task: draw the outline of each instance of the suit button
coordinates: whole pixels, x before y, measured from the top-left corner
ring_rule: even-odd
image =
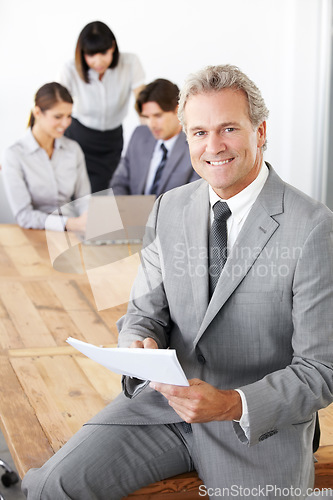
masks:
[[[198,354],[197,357],[198,362],[203,365],[203,363],[204,365],[206,361],[204,356],[202,354]]]

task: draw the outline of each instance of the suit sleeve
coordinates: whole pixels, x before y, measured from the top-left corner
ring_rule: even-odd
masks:
[[[148,337],[153,338],[161,349],[168,347],[168,334],[170,330],[171,323],[168,304],[163,285],[163,272],[160,257],[160,251],[158,238],[156,234],[157,230],[157,217],[161,196],[156,201],[154,207],[147,224],[141,255],[141,262],[136,279],[132,288],[127,313],[117,323],[117,327],[119,332],[118,343],[118,347],[129,347],[134,340],[143,340]],[[128,377],[123,377],[122,384],[125,395],[130,398],[136,396],[146,387],[148,382],[144,383],[142,380]]]
[[[111,187],[113,190],[114,195],[127,195],[134,194],[131,189],[131,172],[136,168],[135,159],[138,153],[137,148],[138,141],[140,140],[140,126],[134,130],[134,131],[129,141],[125,155],[121,159],[117,168],[112,177],[111,182]]]
[[[111,187],[114,195],[131,195],[130,188],[130,178],[129,159],[127,155],[126,156],[122,157],[118,166],[112,177],[111,183]]]
[[[313,228],[304,244],[296,268],[293,283],[293,297],[292,312],[294,329],[292,339],[293,356],[291,364],[285,368],[271,373],[258,381],[240,388],[245,395],[248,406],[249,416],[248,439],[244,434],[238,423],[234,423],[234,427],[240,439],[248,444],[255,444],[276,433],[282,428],[291,424],[297,424],[311,420],[313,413],[331,403],[333,398],[333,240],[333,225],[331,217],[327,217]]]
[[[128,347],[135,340],[143,340],[148,337],[154,338],[160,348],[164,348],[168,347],[168,334],[170,330],[170,316],[168,302],[165,293],[163,283],[163,272],[161,260],[161,254],[157,230],[157,215],[162,195],[156,201],[152,212],[147,223],[141,256],[141,264],[139,267],[138,273],[131,291],[130,299],[126,315],[121,318],[117,323],[119,334],[119,340],[118,342],[120,347]]]

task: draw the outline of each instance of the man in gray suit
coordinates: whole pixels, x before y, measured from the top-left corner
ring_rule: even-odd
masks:
[[[136,110],[146,124],[135,129],[129,142],[125,155],[121,160],[114,174],[110,185],[115,195],[155,194],[157,196],[171,189],[199,179],[198,175],[192,168],[188,145],[177,115],[179,91],[178,86],[166,79],[157,79],[146,86],[139,94],[136,101]]]
[[[188,139],[193,166],[203,179],[164,194],[156,202],[148,224],[141,266],[133,290],[127,314],[118,322],[120,347],[174,349],[189,380],[189,387],[171,386],[124,377],[122,394],[89,422],[51,459],[40,469],[30,471],[22,483],[29,499],[120,499],[141,486],[195,468],[205,485],[200,488],[201,497],[293,499],[308,495],[314,479],[312,444],[316,411],[333,401],[333,247],[333,214],[324,206],[283,182],[268,163],[263,162],[268,111],[257,87],[235,66],[209,67],[189,77],[181,93],[179,114]]]

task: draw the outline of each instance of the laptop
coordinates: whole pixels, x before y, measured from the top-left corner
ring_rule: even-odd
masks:
[[[85,236],[83,243],[89,245],[142,244],[146,224],[156,198],[155,195],[122,195],[98,196],[99,195],[90,197],[89,203]]]

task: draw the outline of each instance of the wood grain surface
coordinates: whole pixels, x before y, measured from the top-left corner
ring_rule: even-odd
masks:
[[[69,336],[98,345],[115,346],[117,341],[116,321],[126,312],[126,302],[103,310],[97,309],[89,280],[81,261],[71,262],[71,256],[65,257],[65,268],[72,272],[59,272],[51,264],[44,231],[24,230],[14,225],[0,225],[0,425],[21,478],[32,467],[39,467],[71,437],[81,426],[114,398],[121,390],[120,377],[82,355],[65,342]],[[126,277],[126,258],[137,253],[138,248],[123,248],[116,248],[114,256],[107,256],[113,249],[104,247],[100,251],[85,247],[80,254],[88,264],[88,270],[112,264],[114,280],[109,283],[107,293],[115,295],[115,301],[126,295],[129,283],[133,278],[139,259],[131,259],[130,268]],[[128,498],[147,500],[194,499],[200,498],[198,488],[201,482],[196,473],[188,473],[155,483],[132,494]],[[320,411],[321,434],[321,445],[316,455],[316,488],[333,488],[333,405]],[[118,267],[113,265],[118,259],[122,259]]]

